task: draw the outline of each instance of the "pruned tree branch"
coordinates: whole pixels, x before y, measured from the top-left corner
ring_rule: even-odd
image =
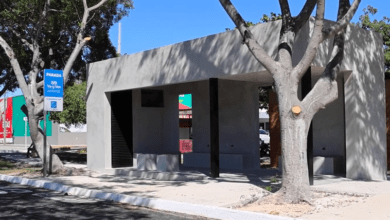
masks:
[[[50,0],[46,0],[43,8],[41,18],[40,16],[39,20],[35,26],[36,31],[35,34],[32,39],[33,43],[34,50],[31,52],[33,52],[33,56],[31,64],[31,70],[29,73],[29,77],[31,89],[31,95],[32,97],[36,97],[38,95],[36,89],[36,79],[39,72],[39,65],[43,65],[43,61],[41,57],[41,55],[39,43],[39,38],[41,37],[42,27],[43,29],[43,24],[48,14],[50,7]]]
[[[50,0],[46,0],[43,11],[42,10],[42,15],[37,23],[35,27],[36,28],[36,32],[34,37],[33,39],[34,43],[32,44],[38,44],[38,39],[40,36],[43,25],[43,21],[44,21],[47,15],[50,5]]]
[[[83,0],[84,10],[84,12],[82,20],[80,25],[80,29],[77,38],[77,42],[67,62],[63,71],[64,78],[64,82],[66,82],[69,76],[71,68],[72,68],[73,64],[83,47],[87,44],[88,40],[84,38],[84,34],[86,26],[88,22],[89,13],[94,10],[102,6],[108,0],[102,0],[98,3],[92,7],[88,8],[87,1]]]
[[[96,13],[93,13],[92,17],[86,22],[89,23],[94,17]]]
[[[295,17],[294,18],[295,25],[294,28],[295,33],[297,33],[307,21],[310,17],[310,16],[314,9],[317,2],[316,0],[307,0],[304,6],[299,14]]]
[[[62,10],[50,9],[47,11],[56,12],[62,12]]]
[[[289,5],[287,0],[279,0],[279,4],[281,9],[282,15],[282,17],[283,23],[287,25],[287,26],[292,25],[290,26],[294,25],[292,23],[292,18]]]
[[[106,2],[108,1],[106,0],[101,0],[99,3],[94,6],[93,6],[87,9],[90,11],[92,11],[100,7]]]
[[[299,81],[307,70],[315,57],[319,45],[322,41],[322,32],[324,21],[325,1],[323,0],[317,0],[317,4],[316,17],[314,31],[303,57],[299,63],[294,67],[291,74],[294,80]]]
[[[222,6],[235,24],[240,33],[243,38],[243,41],[247,46],[250,51],[254,56],[272,75],[276,73],[280,68],[280,67],[266,52],[259,44],[254,38],[244,20],[233,5],[230,0],[219,0]]]
[[[282,26],[280,32],[280,36],[278,50],[278,58],[279,60],[283,60],[284,61],[279,63],[287,70],[290,70],[292,67],[292,49],[295,36],[294,27],[294,21],[291,15],[290,8],[287,0],[279,0],[279,4],[281,9],[282,15]]]
[[[361,1],[362,0],[354,0],[353,4],[350,6],[348,10],[342,18],[337,21],[336,25],[333,26],[323,31],[323,40],[325,40],[336,35],[337,34],[347,26],[354,15]]]
[[[73,7],[74,6],[79,19],[80,20],[81,20],[79,12],[76,6],[72,0]],[[85,4],[84,7],[86,7]]]
[[[302,102],[305,107],[307,108],[310,113],[309,115],[313,116],[319,109],[323,108],[328,104],[332,102],[337,99],[338,95],[337,80],[337,76],[341,68],[341,64],[343,59],[344,53],[344,49],[345,27],[339,34],[335,36],[332,52],[330,58],[330,60],[327,65],[319,80],[309,94],[305,98]],[[349,0],[340,0],[339,3],[338,20],[343,19],[345,15],[350,7]]]
[[[359,5],[361,0],[354,0],[353,4],[350,6],[343,16],[338,18],[337,24],[333,26],[326,30],[322,30],[323,28],[324,12],[324,0],[317,0],[317,10],[315,26],[314,32],[309,44],[302,59],[299,63],[293,70],[292,74],[297,77],[299,81],[315,57],[319,44],[325,40],[337,34],[347,26],[349,22],[352,18],[356,11]],[[339,10],[347,10],[340,3]],[[343,3],[347,6],[350,4]],[[339,1],[342,2],[346,2],[343,0]]]

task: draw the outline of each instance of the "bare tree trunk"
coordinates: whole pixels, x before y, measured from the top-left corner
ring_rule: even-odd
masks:
[[[302,117],[296,118],[292,114],[282,116],[281,121],[281,139],[283,148],[282,149],[283,177],[282,186],[280,193],[283,193],[285,201],[295,203],[301,201],[310,201],[311,197],[311,193],[309,183],[307,160],[307,136],[310,123],[311,120],[306,120]]]
[[[37,114],[35,112],[35,107],[27,100],[26,99],[26,104],[28,112],[29,124],[30,130],[30,134],[32,141],[34,144],[39,157],[43,160],[44,138],[43,129],[39,127],[39,120],[41,117]],[[49,146],[46,152],[46,170],[47,170],[49,174],[57,172],[63,168],[63,164],[59,158],[56,154],[52,154],[52,151]]]

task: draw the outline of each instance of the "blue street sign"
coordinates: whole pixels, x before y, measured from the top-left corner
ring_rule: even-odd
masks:
[[[47,111],[62,111],[63,109],[63,94],[64,86],[63,75],[63,71],[61,70],[57,70],[45,69],[44,72],[44,110]]]
[[[57,102],[55,101],[51,101],[51,108],[57,108]]]
[[[63,79],[63,71],[59,70],[55,70],[45,69],[44,74],[44,96],[47,97],[63,97],[63,88],[64,84]]]

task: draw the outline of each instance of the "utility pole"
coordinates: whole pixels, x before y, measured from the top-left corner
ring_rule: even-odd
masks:
[[[4,140],[3,145],[6,145],[6,125],[7,127],[6,118],[6,111],[7,105],[6,92],[4,98],[3,103],[4,107],[3,110],[3,142]]]
[[[121,23],[119,23],[118,30],[118,44],[117,53],[120,57],[121,53]]]

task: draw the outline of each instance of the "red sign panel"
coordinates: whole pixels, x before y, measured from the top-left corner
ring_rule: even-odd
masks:
[[[4,125],[3,121],[5,117],[6,133],[6,138],[12,138],[12,97],[5,99],[5,103],[4,104],[4,99],[1,99],[0,102],[0,139],[3,138],[4,138],[4,132],[3,125]]]
[[[180,141],[179,139],[180,152],[183,153],[192,152],[192,143],[193,143],[191,139],[181,139]]]

